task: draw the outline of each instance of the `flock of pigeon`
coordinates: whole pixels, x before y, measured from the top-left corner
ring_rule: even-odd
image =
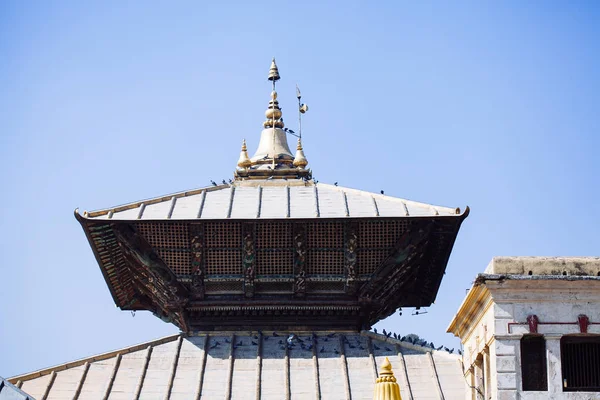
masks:
[[[424,347],[428,347],[438,351],[443,350],[453,355],[455,348],[448,349],[450,348],[443,346],[436,347],[433,342],[429,342],[425,340],[419,338],[415,335],[401,336],[395,333],[391,332],[387,332],[383,328],[382,334],[387,337],[393,337],[401,342],[405,342]],[[373,328],[373,333],[378,334],[377,328]],[[458,349],[458,354],[462,355],[461,349]]]
[[[232,345],[233,349],[247,345],[254,346],[258,346],[261,336],[265,342],[270,339],[278,341],[279,348],[282,350],[288,350],[299,349],[313,352],[313,348],[320,353],[329,352],[324,345],[318,346],[319,341],[326,342],[336,337],[336,333],[332,333],[322,336],[318,336],[315,332],[303,339],[295,333],[290,333],[285,339],[285,335],[281,335],[276,332],[272,332],[272,335],[265,335],[259,330],[257,335],[253,336],[249,344],[245,343],[241,340],[232,344],[230,339],[224,338],[225,342]],[[384,329],[382,333],[385,337],[392,337],[397,340],[437,350],[444,350],[452,354],[455,348],[449,349],[443,346],[436,347],[433,342],[428,342],[419,338],[415,335],[403,336],[397,335],[396,333],[388,332]],[[346,336],[341,336],[342,341],[351,349],[358,348],[365,351],[365,348],[360,340],[356,337],[356,343],[352,343]],[[211,350],[217,348],[222,344],[216,340],[210,347]],[[382,349],[377,344],[373,343],[373,349],[378,350]],[[339,350],[334,347],[333,351],[336,355],[340,354]],[[385,351],[393,351],[390,347],[384,346]],[[460,348],[457,354],[462,355]],[[374,333],[377,334],[377,329],[373,329]]]

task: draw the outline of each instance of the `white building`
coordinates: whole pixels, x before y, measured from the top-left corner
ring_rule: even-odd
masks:
[[[464,347],[463,359],[465,380],[467,385],[466,399],[600,399],[600,258],[497,257],[493,259],[483,274],[479,274],[447,330],[459,337]]]

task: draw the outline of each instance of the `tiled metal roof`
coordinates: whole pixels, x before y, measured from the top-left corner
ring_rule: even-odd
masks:
[[[148,399],[277,399],[372,399],[375,380],[382,362],[387,356],[391,362],[404,400],[435,399],[464,400],[466,388],[458,355],[414,345],[381,335],[363,331],[342,333],[317,332],[300,334],[291,347],[286,344],[289,332],[265,332],[259,336],[258,332],[217,332],[190,337],[174,336],[11,378],[11,382],[21,382],[23,389],[39,399],[92,399],[109,398],[113,400]]]
[[[0,400],[36,400],[29,395],[18,388],[14,386],[6,380],[0,376]]]
[[[198,189],[155,198],[97,211],[84,213],[84,217],[91,219],[132,220],[251,219],[277,219],[294,218],[298,219],[319,218],[368,217],[412,217],[435,216],[455,216],[461,213],[459,209],[435,206],[349,188],[301,180],[279,181],[260,180],[262,181],[237,181],[230,185],[221,185]]]

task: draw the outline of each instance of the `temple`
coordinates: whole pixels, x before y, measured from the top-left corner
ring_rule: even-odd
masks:
[[[272,87],[258,147],[250,157],[245,139],[231,181],[91,212],[75,212],[115,302],[121,310],[146,310],[177,326],[182,334],[10,379],[28,393],[43,398],[108,398],[112,399],[179,398],[274,398],[372,398],[376,379],[382,393],[402,391],[404,398],[464,398],[459,356],[406,341],[395,335],[368,332],[372,325],[403,307],[425,307],[434,303],[456,236],[470,209],[441,207],[314,181],[300,135],[285,127],[276,89],[280,74],[274,59],[267,75]],[[288,137],[298,138],[295,153],[289,148]],[[299,113],[307,112],[298,92]],[[399,373],[397,385],[389,361]]]
[[[429,306],[435,299],[455,238],[469,210],[434,206],[314,181],[299,138],[295,155],[290,151],[275,88],[279,73],[274,60],[268,75],[273,87],[256,153],[250,158],[244,141],[232,182],[169,195],[96,211],[75,214],[85,233],[116,303],[122,310],[148,310],[178,326],[185,334],[201,330],[287,329],[302,331],[318,329],[365,330],[400,308]]]

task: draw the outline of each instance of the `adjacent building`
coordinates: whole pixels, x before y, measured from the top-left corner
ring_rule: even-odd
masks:
[[[479,274],[447,331],[459,337],[464,347],[463,354],[464,372],[468,387],[465,399],[600,399],[600,258],[520,257],[496,257],[483,272]]]

